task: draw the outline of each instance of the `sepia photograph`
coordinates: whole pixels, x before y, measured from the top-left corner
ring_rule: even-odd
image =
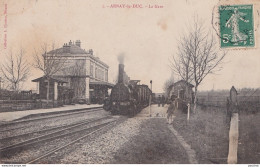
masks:
[[[158,164],[186,165],[203,164],[242,164],[252,167],[259,167],[260,161],[260,36],[260,0],[214,0],[208,1],[196,0],[30,0],[0,0],[0,163],[2,167],[24,167],[39,164],[64,164],[73,166],[81,164]]]

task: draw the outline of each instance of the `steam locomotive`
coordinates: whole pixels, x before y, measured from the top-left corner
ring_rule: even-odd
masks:
[[[124,82],[124,74],[125,74],[124,70],[124,66],[123,64],[119,64],[119,69],[118,82],[112,89],[110,97],[105,101],[104,108],[106,110],[110,110],[111,114],[115,114],[133,116],[137,114],[139,112],[144,108],[149,105],[150,97],[151,99],[152,92],[147,85],[143,85],[137,84],[141,81],[139,80],[130,80],[127,85]]]

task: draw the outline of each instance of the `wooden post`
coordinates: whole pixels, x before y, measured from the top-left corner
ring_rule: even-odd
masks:
[[[149,101],[149,115],[151,118],[151,96],[150,94]]]
[[[238,146],[239,126],[238,121],[239,117],[237,105],[237,92],[233,85],[230,91],[230,107],[231,117],[229,135],[229,150],[227,162],[229,164],[236,164],[237,162],[237,154]]]
[[[189,122],[190,114],[190,103],[188,103],[187,107],[188,105],[188,110],[187,119]]]
[[[228,162],[226,163],[231,164],[236,164],[237,162],[237,158],[238,142],[239,133],[238,129],[239,127],[238,120],[239,118],[238,113],[234,113],[231,119],[229,135],[229,145]]]
[[[152,93],[152,80],[150,80],[151,92],[149,100],[149,107],[150,105],[149,110],[149,115],[151,118],[151,107]]]
[[[177,110],[179,107],[179,102],[180,90],[178,90],[178,95],[177,100],[178,98],[177,103]]]

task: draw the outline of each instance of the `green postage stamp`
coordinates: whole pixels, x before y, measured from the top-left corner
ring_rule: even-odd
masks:
[[[254,47],[255,45],[254,28],[253,9],[253,5],[227,5],[225,6],[219,6],[220,22],[221,47],[223,48],[240,47]]]

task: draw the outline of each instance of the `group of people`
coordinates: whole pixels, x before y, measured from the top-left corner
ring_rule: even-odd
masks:
[[[166,102],[166,99],[164,95],[160,96],[159,94],[158,101],[158,106],[159,108],[161,104],[162,106],[163,108]]]
[[[176,113],[177,109],[177,98],[171,97],[171,102],[167,110],[167,122],[168,124],[172,124],[173,120],[173,115],[175,111]],[[164,106],[167,101],[167,100],[164,95],[160,96],[159,94],[157,101],[158,103],[158,107],[162,106],[163,108]]]
[[[175,98],[171,97],[171,102],[167,110],[167,122],[168,124],[172,124],[173,120],[173,115],[175,111],[176,113],[177,109],[177,98]],[[159,94],[157,101],[158,105],[159,108],[160,106],[164,107],[165,104],[167,99],[166,99],[164,95],[160,96]]]

